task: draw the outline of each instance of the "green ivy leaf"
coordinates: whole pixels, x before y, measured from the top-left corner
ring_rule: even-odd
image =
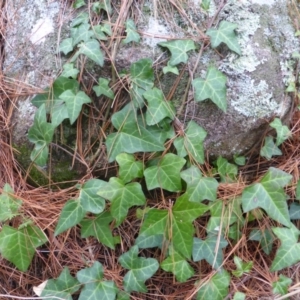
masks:
[[[147,289],[145,285],[145,281],[151,277],[152,277],[154,273],[159,269],[159,265],[156,259],[150,258],[138,257],[138,246],[133,246],[130,250],[119,257],[119,262],[123,268],[131,270],[127,272],[123,280],[125,291],[130,292],[134,291],[141,292],[147,292]]]
[[[222,21],[220,24],[218,29],[214,29],[212,28],[208,30],[206,34],[211,37],[211,44],[212,48],[214,48],[218,47],[221,43],[225,43],[228,47],[230,49],[240,55],[241,55],[241,50],[238,41],[237,37],[234,31],[238,26],[236,24],[228,22],[229,21]]]
[[[80,12],[76,18],[72,20],[71,27],[75,27],[81,24],[88,23],[89,23],[89,14],[86,12],[81,12],[81,14]]]
[[[85,1],[83,0],[76,0],[74,3],[73,7],[76,9],[81,7],[85,5]]]
[[[166,100],[163,93],[160,89],[154,88],[146,91],[143,95],[143,96],[147,101],[148,103],[146,115],[146,119],[147,125],[154,125],[158,123],[165,118],[169,117],[172,121],[173,120],[175,116],[175,109],[173,105],[170,101],[166,101]]]
[[[201,202],[204,200],[209,200],[213,201],[216,200],[217,194],[218,182],[213,178],[207,177],[203,177],[201,171],[195,166],[193,166],[181,172],[181,178],[187,183],[187,187],[186,194],[188,195],[189,201],[196,202]]]
[[[146,126],[139,118],[135,119],[134,113],[128,113],[121,111],[120,113],[114,114],[112,118],[112,122],[114,126],[118,131],[117,133],[113,133],[108,136],[106,140],[106,145],[109,158],[109,162],[114,161],[117,155],[124,152],[128,153],[160,151],[164,150],[163,144],[167,136],[163,136],[159,130],[154,131],[151,127]]]
[[[104,212],[100,214],[95,218],[91,219],[88,218],[84,219],[80,222],[81,228],[81,237],[84,238],[91,236],[95,237],[99,242],[112,249],[115,249],[115,242],[110,228],[110,224],[113,220],[113,217],[112,217],[110,212]]]
[[[101,97],[99,96],[103,95],[111,99],[114,99],[114,93],[109,86],[109,81],[107,79],[103,78],[99,78],[98,85],[93,86],[93,89],[98,97]]]
[[[55,105],[52,107],[51,116],[51,124],[55,127],[59,126],[64,120],[68,118],[68,111],[64,101],[59,100],[61,101],[56,101]]]
[[[272,230],[267,229],[263,231],[258,229],[254,229],[250,232],[249,239],[250,240],[258,241],[260,243],[263,250],[267,255],[269,255],[272,249],[275,238],[271,231]]]
[[[59,51],[64,53],[66,56],[69,52],[73,51],[74,46],[73,45],[73,38],[67,38],[63,40],[62,41],[59,46]]]
[[[148,190],[151,190],[155,188],[161,188],[172,192],[181,191],[181,184],[180,171],[185,164],[186,160],[178,156],[171,153],[168,153],[162,157],[157,166],[149,167],[145,169],[144,174]]]
[[[289,210],[289,215],[291,220],[299,220],[300,218],[300,204],[298,203],[292,202],[294,203],[291,203]]]
[[[227,106],[226,91],[227,93],[226,84],[227,79],[224,74],[214,67],[210,67],[207,72],[206,79],[197,78],[193,80],[192,84],[195,90],[195,101],[202,101],[207,99],[211,99],[222,111],[226,112]]]
[[[273,293],[274,294],[286,295],[288,292],[288,288],[292,283],[292,279],[287,277],[282,274],[280,274],[278,280],[272,283]]]
[[[140,184],[136,182],[125,185],[119,178],[111,177],[108,183],[98,191],[98,194],[104,198],[111,201],[111,205],[110,210],[112,215],[116,220],[117,226],[121,224],[127,215],[129,209],[133,206],[144,205],[145,203],[145,197]]]
[[[174,144],[178,154],[180,157],[184,157],[188,155],[194,160],[199,163],[202,164],[204,163],[204,153],[203,142],[207,134],[206,131],[195,122],[194,121],[190,121],[187,126],[185,133],[183,137],[179,137],[175,139]]]
[[[102,67],[104,64],[104,57],[102,52],[100,49],[100,45],[98,41],[94,39],[91,39],[83,43],[79,44],[79,50],[78,54],[83,54],[85,55],[96,63]]]
[[[201,7],[204,11],[208,11],[210,7],[210,0],[202,0],[201,3],[200,7],[201,5]]]
[[[193,249],[193,261],[196,262],[205,259],[214,269],[218,269],[222,264],[224,259],[223,258],[223,253],[222,249],[226,247],[228,244],[226,240],[221,236],[219,240],[218,235],[213,234],[209,234],[204,241],[198,238],[194,238]]]
[[[157,247],[162,248],[163,244],[164,237],[162,234],[158,234],[156,235],[148,236],[140,235],[135,241],[135,245],[137,245],[140,249],[151,248]]]
[[[79,200],[71,200],[67,201],[62,210],[55,230],[55,236],[76,225],[82,220],[86,212],[83,208]]]
[[[228,289],[230,282],[230,276],[228,272],[224,270],[221,270],[211,277],[208,282],[207,282],[203,285],[202,285],[197,294],[197,300],[223,300],[228,294]]]
[[[83,210],[97,214],[101,213],[104,210],[105,206],[105,200],[97,194],[100,188],[101,190],[102,186],[105,186],[106,182],[96,179],[91,179],[84,183],[83,185],[80,189],[80,192],[78,200],[79,200],[82,206]]]
[[[238,173],[238,169],[236,165],[229,163],[226,159],[222,157],[218,157],[217,161],[216,162],[217,170],[221,178],[221,182],[229,182],[236,181],[236,177]]]
[[[101,9],[106,11],[109,15],[112,13],[111,0],[101,0],[93,4],[92,9],[94,12],[99,13],[100,13]]]
[[[13,194],[14,192],[10,185],[6,183],[3,188],[3,192],[0,196],[0,222],[4,222],[8,220],[10,220],[14,217],[19,215],[19,209],[22,205],[22,201],[14,197]]]
[[[264,144],[260,151],[260,155],[264,157],[268,160],[269,160],[273,157],[272,156],[278,155],[282,155],[282,153],[280,149],[276,146],[273,140],[273,137],[269,136],[268,135],[265,139]]]
[[[166,74],[169,72],[175,74],[175,75],[179,75],[179,71],[177,67],[170,65],[170,63],[168,60],[167,67],[166,65],[163,69],[163,73]]]
[[[243,262],[242,259],[237,256],[234,256],[234,262],[236,266],[237,269],[233,271],[232,272],[233,275],[237,277],[241,277],[244,273],[249,273],[251,271],[253,264],[253,262],[252,261],[248,262]]]
[[[18,229],[5,225],[4,225],[0,233],[0,251],[2,256],[6,259],[11,262],[21,271],[26,272],[30,264],[35,253],[36,248],[42,245],[48,241],[42,230],[37,227],[38,226],[31,225]]]
[[[189,278],[193,276],[195,272],[194,271],[193,269],[184,258],[178,253],[172,249],[171,248],[169,255],[160,265],[163,270],[167,272],[172,272],[175,276],[177,281],[182,282],[186,282]]]
[[[81,111],[83,104],[87,103],[91,103],[91,99],[82,91],[80,91],[76,94],[74,94],[72,90],[67,90],[64,92],[59,96],[61,100],[65,101],[65,103],[68,113],[68,115],[71,125],[76,121]]]
[[[284,126],[279,118],[275,118],[269,125],[275,129],[277,134],[276,143],[277,146],[281,145],[283,142],[291,136],[291,133],[289,129],[285,124]]]
[[[46,285],[41,294],[41,297],[49,297],[48,300],[56,300],[58,299],[71,300],[73,299],[71,295],[76,292],[80,289],[80,285],[76,278],[72,277],[68,268],[65,267],[58,278],[56,279],[52,279],[48,280]]]
[[[175,66],[179,64],[180,63],[186,63],[188,59],[188,57],[187,52],[191,50],[195,50],[195,45],[193,41],[191,40],[172,40],[174,41],[162,42],[158,44],[161,46],[167,48],[171,53],[171,57],[169,61],[170,66]]]
[[[242,300],[246,299],[246,295],[244,293],[240,292],[236,292],[234,295],[234,296],[233,300]]]
[[[79,72],[80,71],[76,68],[74,68],[74,64],[72,63],[67,63],[63,65],[63,71],[61,75],[61,76],[66,77],[70,77],[74,79],[76,79]]]
[[[115,299],[117,292],[117,287],[113,281],[109,281],[103,280],[104,271],[102,265],[97,260],[91,267],[79,271],[76,276],[79,282],[84,285],[84,286],[80,293],[79,300],[110,300]]]
[[[244,156],[234,155],[233,159],[234,159],[235,164],[240,166],[244,166],[246,162],[246,158]]]
[[[293,225],[289,228],[279,228],[277,227],[272,229],[274,233],[281,241],[281,245],[277,251],[274,259],[271,266],[271,271],[277,271],[295,264],[300,261],[300,243],[297,243],[299,236],[299,230]]]
[[[92,30],[90,30],[90,24],[86,23],[82,23],[77,27],[72,27],[71,30],[71,36],[73,40],[73,47],[77,45],[78,43],[82,41],[85,42],[89,41],[90,39],[94,34]]]
[[[99,26],[101,26],[101,31],[105,33],[109,36],[112,36],[112,32],[111,25],[108,23],[102,23],[104,24]]]
[[[289,216],[288,212],[287,201],[286,203],[287,197],[284,192],[283,187],[292,179],[291,175],[278,169],[270,167],[266,174],[259,183],[254,184],[244,189],[242,196],[242,201],[243,211],[247,212],[254,209],[259,207],[264,209],[270,217],[284,225],[288,227],[291,225]]]
[[[130,94],[133,101],[135,107],[137,107],[142,108],[144,105],[144,101],[143,96],[144,92],[153,87],[154,83],[154,75],[152,67],[152,60],[150,59],[142,59],[132,64],[130,68]]]
[[[133,20],[131,19],[129,19],[125,22],[126,28],[125,32],[126,30],[127,35],[125,39],[123,41],[124,44],[129,44],[127,43],[134,42],[139,43],[140,41],[140,36],[137,32],[137,29],[135,25]]]
[[[103,30],[103,26],[102,26],[99,24],[92,27],[92,28],[94,32],[94,35],[95,39],[102,40],[106,41],[107,40],[107,36],[106,35],[103,31],[102,28]]]
[[[142,178],[143,176],[143,172],[144,166],[142,162],[138,161],[135,160],[134,155],[125,153],[120,153],[116,158],[117,163],[118,161],[119,167],[119,178],[125,183],[127,183],[136,178]]]

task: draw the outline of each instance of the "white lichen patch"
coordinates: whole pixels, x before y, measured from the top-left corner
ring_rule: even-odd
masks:
[[[30,41],[34,44],[40,44],[44,42],[45,42],[46,36],[51,33],[52,33],[54,29],[52,20],[48,18],[44,18],[46,19],[39,19],[36,23],[31,32]]]

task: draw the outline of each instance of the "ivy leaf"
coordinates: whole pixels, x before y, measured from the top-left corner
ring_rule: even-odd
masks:
[[[257,183],[245,188],[242,195],[242,201],[243,211],[246,212],[259,207],[264,209],[270,217],[284,225],[290,228],[290,220],[288,212],[287,201],[286,203],[287,197],[284,192],[283,187],[292,179],[291,175],[278,169],[271,167],[263,178],[262,178],[260,183]]]
[[[159,162],[157,166],[153,166],[145,169],[144,174],[148,190],[151,190],[155,188],[161,188],[172,192],[181,191],[181,184],[180,171],[185,164],[186,160],[178,156],[171,153],[167,153],[169,154],[164,155],[162,159]]]
[[[233,159],[234,159],[235,164],[240,166],[244,166],[246,162],[246,158],[244,156],[234,155]]]
[[[83,104],[87,103],[91,103],[91,99],[82,91],[80,91],[75,95],[72,90],[67,90],[64,92],[59,96],[61,100],[65,101],[71,125],[76,121],[81,111]]]
[[[123,280],[124,284],[125,291],[130,292],[134,291],[141,292],[147,292],[147,289],[145,285],[145,281],[154,275],[154,273],[159,269],[159,265],[156,259],[150,258],[138,257],[138,246],[133,246],[130,250],[119,257],[119,262],[123,268],[131,270],[127,272]]]
[[[300,204],[298,203],[292,202],[294,203],[291,203],[289,210],[289,215],[291,220],[299,220],[300,218]]]
[[[156,234],[158,235],[154,235],[148,236],[141,235],[136,239],[135,240],[135,245],[137,245],[140,249],[151,248],[157,247],[162,248],[163,244],[164,236],[161,234]]]
[[[204,241],[198,238],[194,238],[193,249],[193,261],[196,262],[204,259],[215,269],[217,269],[222,265],[223,261],[223,253],[222,249],[226,247],[228,244],[226,240],[221,236],[219,240],[217,235],[213,234],[209,234]]]
[[[81,12],[81,14],[80,12],[76,18],[72,20],[71,27],[75,27],[81,24],[88,23],[89,23],[89,14],[85,12]]]
[[[185,282],[191,277],[195,274],[193,269],[188,263],[180,254],[175,251],[171,249],[168,257],[160,265],[163,270],[167,272],[172,272],[175,276],[177,281],[181,282]]]
[[[210,7],[210,0],[202,0],[201,4],[201,8],[205,11],[208,11]]]
[[[82,41],[85,42],[89,41],[90,39],[94,34],[92,30],[90,30],[90,24],[86,23],[82,23],[77,27],[72,27],[71,30],[71,36],[73,39],[73,47],[77,45],[78,43]]]
[[[91,236],[95,237],[99,242],[112,249],[115,249],[115,242],[109,224],[113,221],[113,217],[112,217],[110,212],[104,212],[100,214],[95,218],[91,219],[86,218],[82,220],[80,223],[81,227],[81,237],[84,238]]]
[[[123,41],[124,44],[127,44],[131,42],[135,42],[139,43],[140,41],[140,36],[137,32],[137,29],[135,25],[133,20],[132,19],[128,19],[125,24],[126,24],[126,30],[125,30],[127,34],[126,38]]]
[[[211,37],[211,44],[212,48],[214,48],[218,47],[221,43],[225,43],[228,47],[230,49],[240,55],[241,55],[241,51],[236,34],[235,34],[234,30],[238,27],[237,24],[231,23],[227,21],[222,21],[220,24],[218,29],[214,29],[212,28],[208,30],[206,34]]]
[[[22,201],[18,199],[16,199],[13,195],[14,192],[10,185],[6,183],[3,188],[3,192],[0,196],[0,222],[4,222],[8,220],[10,220],[14,217],[19,215],[19,209],[22,205]]]
[[[143,172],[144,166],[142,162],[138,161],[136,161],[133,155],[125,153],[120,153],[116,158],[117,163],[118,161],[119,167],[119,178],[125,183],[127,183],[136,178],[142,178],[143,176]]]
[[[251,271],[253,264],[253,262],[252,261],[248,262],[243,262],[242,259],[237,256],[234,256],[234,262],[237,268],[236,270],[232,271],[232,274],[237,277],[241,277],[244,273],[249,273]]]
[[[101,9],[105,10],[107,13],[108,14],[110,15],[112,11],[111,2],[110,0],[101,0],[99,1],[95,3],[94,3],[92,8],[94,12],[99,13],[100,13]]]
[[[152,60],[150,59],[142,59],[132,64],[130,68],[130,83],[131,81],[130,90],[130,94],[133,101],[135,107],[137,107],[141,108],[144,106],[144,102],[143,95],[145,91],[152,88],[154,84],[154,75],[152,67]]]
[[[196,166],[193,166],[181,172],[181,177],[187,184],[187,188],[186,193],[188,196],[189,201],[196,202],[200,202],[204,200],[209,200],[213,201],[216,200],[217,194],[218,182],[213,178],[207,177],[203,177],[200,171]]]
[[[98,41],[94,39],[91,39],[79,45],[79,54],[83,54],[85,55],[96,63],[102,67],[104,64],[104,59],[102,51],[100,49],[100,45]]]
[[[36,248],[42,245],[48,241],[42,230],[37,227],[38,226],[29,225],[25,227],[17,229],[4,224],[0,233],[0,251],[2,256],[6,259],[11,262],[21,271],[26,272],[30,264],[35,253]]]
[[[206,79],[197,78],[193,80],[192,84],[195,90],[195,101],[202,101],[207,99],[211,99],[222,111],[226,112],[227,106],[226,91],[227,93],[226,84],[227,79],[224,74],[214,67],[210,67],[206,75]]]
[[[79,300],[110,300],[115,299],[117,292],[117,287],[113,281],[109,281],[103,280],[104,271],[102,266],[97,260],[91,267],[78,271],[76,276],[79,282],[84,285],[84,286],[80,293]]]
[[[143,95],[143,96],[147,101],[148,103],[146,115],[146,119],[147,125],[154,125],[158,123],[162,120],[167,117],[173,120],[175,116],[175,109],[173,105],[170,101],[166,101],[163,93],[160,89],[154,88],[146,91]]]
[[[221,270],[211,277],[208,282],[207,282],[203,285],[202,285],[197,294],[197,300],[223,300],[228,294],[228,289],[230,282],[230,276],[228,272],[224,270]]]
[[[68,38],[64,39],[60,44],[59,47],[59,51],[64,53],[66,56],[69,52],[73,51],[73,38]]]
[[[229,163],[226,159],[222,157],[218,157],[217,161],[216,162],[217,170],[221,178],[221,182],[231,182],[236,180],[236,177],[238,173],[238,169],[236,165]]]
[[[175,66],[179,64],[180,63],[186,63],[188,59],[188,57],[187,52],[191,50],[195,50],[195,45],[193,41],[191,40],[172,40],[174,41],[162,42],[158,44],[161,46],[167,48],[171,53],[171,57],[169,61],[170,66]]]
[[[92,28],[94,32],[94,37],[99,40],[103,40],[105,41],[107,40],[107,36],[105,34],[102,29],[103,29],[103,25],[102,27],[99,23],[98,25],[93,26],[93,28]]]
[[[299,230],[293,225],[289,228],[279,228],[277,227],[273,229],[274,234],[281,240],[281,244],[272,263],[271,267],[271,271],[277,271],[295,264],[300,261],[300,243],[297,243],[299,236]]]
[[[67,201],[62,210],[55,230],[55,236],[74,226],[80,222],[83,218],[86,212],[83,208],[79,200],[70,200],[68,201]]]
[[[61,76],[66,77],[70,77],[74,79],[76,79],[77,76],[79,72],[80,71],[76,68],[74,68],[74,64],[72,63],[67,63],[63,65],[63,71],[61,75]]]
[[[56,101],[55,105],[52,107],[51,116],[51,124],[55,127],[59,126],[64,120],[68,118],[68,111],[64,101],[59,100],[61,101]]]
[[[275,118],[269,125],[275,129],[277,134],[276,143],[277,146],[281,145],[283,142],[291,136],[291,133],[287,126],[282,124],[281,120],[279,118]]]
[[[91,179],[84,183],[83,185],[80,189],[80,192],[78,200],[79,200],[81,204],[83,209],[88,212],[91,212],[95,214],[99,214],[100,213],[104,210],[105,206],[105,200],[101,197],[98,194],[99,189],[100,189],[107,183],[103,181],[96,179]]]
[[[179,156],[184,157],[188,155],[197,162],[201,164],[205,163],[204,162],[204,153],[203,142],[207,134],[205,130],[196,123],[194,121],[190,121],[187,126],[185,133],[183,137],[179,137],[175,139],[174,144],[175,147]]]
[[[80,289],[80,285],[76,278],[72,277],[68,268],[65,267],[58,278],[56,279],[52,279],[48,280],[46,285],[41,294],[41,297],[50,297],[46,299],[53,300],[55,300],[59,298],[67,300],[71,300],[73,299],[71,295],[76,292]]]
[[[99,78],[98,85],[93,86],[93,89],[98,97],[101,97],[99,96],[103,95],[111,99],[114,99],[114,93],[109,86],[109,81],[107,79],[103,78]]]
[[[278,155],[282,155],[282,153],[280,149],[276,146],[273,140],[273,137],[269,136],[268,135],[265,139],[264,144],[260,151],[260,155],[264,157],[268,160],[269,160],[273,157],[272,156]]]
[[[73,6],[75,9],[76,7],[76,9],[81,7],[85,5],[85,4],[84,0],[76,0]]]
[[[112,34],[111,25],[109,23],[105,23],[102,25],[100,25],[101,31],[105,33],[109,36],[113,35]]]
[[[179,71],[177,67],[170,65],[170,63],[168,60],[167,67],[166,65],[163,69],[163,73],[165,74],[169,72],[170,72],[176,75],[179,75]]]
[[[117,226],[120,225],[127,215],[129,209],[133,206],[144,205],[145,203],[145,197],[140,184],[136,182],[125,185],[120,179],[113,177],[112,176],[106,186],[102,187],[98,192],[100,196],[111,201],[111,206],[110,210],[112,215],[116,220]]]
[[[236,292],[234,295],[234,296],[233,300],[245,300],[246,296],[244,293],[240,292]]]
[[[280,274],[279,277],[279,279],[275,282],[272,283],[273,293],[274,294],[286,295],[288,292],[288,288],[292,283],[292,279],[287,277],[282,274]]]
[[[109,162],[114,161],[117,155],[124,152],[128,153],[160,151],[164,150],[163,144],[166,138],[158,132],[151,130],[151,128],[145,125],[141,122],[135,118],[133,113],[127,114],[122,113],[114,114],[112,118],[112,122],[115,128],[120,130],[116,133],[113,133],[108,136],[106,140],[106,144],[107,150],[109,157]]]
[[[254,229],[250,232],[249,239],[250,240],[258,241],[260,243],[263,250],[267,255],[269,255],[272,249],[275,238],[271,231],[272,230],[267,229],[263,231],[258,229]]]

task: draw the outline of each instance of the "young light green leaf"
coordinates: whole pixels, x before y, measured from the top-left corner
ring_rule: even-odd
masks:
[[[81,7],[85,5],[85,1],[83,0],[76,0],[74,3],[73,7],[76,9]]]
[[[58,278],[56,279],[52,279],[48,280],[46,285],[41,294],[41,297],[48,300],[56,300],[58,299],[71,300],[73,299],[71,295],[76,292],[80,289],[80,285],[76,278],[72,277],[68,268],[65,267]]]
[[[129,19],[125,22],[126,28],[125,32],[126,30],[127,35],[125,39],[123,41],[124,44],[127,44],[131,42],[135,42],[139,43],[140,41],[140,36],[137,32],[137,29],[135,25],[133,20],[131,19]]]
[[[268,255],[269,255],[272,249],[275,238],[271,230],[267,229],[263,231],[258,229],[254,229],[250,232],[249,239],[250,240],[258,241],[260,244],[264,252]]]
[[[84,23],[88,23],[89,21],[89,15],[88,13],[83,11],[84,12],[79,13],[76,18],[73,19],[71,23],[71,27],[75,27],[79,25]]]
[[[224,158],[220,156],[219,156],[216,162],[217,169],[219,174],[221,178],[221,182],[229,182],[236,181],[236,177],[238,173],[238,169],[236,165],[230,163]]]
[[[274,234],[281,240],[281,244],[272,263],[271,267],[271,271],[277,271],[295,264],[300,261],[300,243],[297,243],[299,236],[299,230],[293,225],[289,228],[281,228],[277,227],[273,229]]]
[[[249,273],[251,271],[253,264],[253,262],[252,261],[248,262],[243,262],[242,259],[237,256],[234,256],[234,262],[236,266],[237,269],[233,271],[232,272],[233,275],[237,277],[241,277],[244,273]]]
[[[171,153],[168,153],[162,157],[157,166],[153,166],[145,169],[144,174],[148,190],[151,190],[155,188],[159,188],[167,190],[172,192],[181,191],[181,184],[180,171],[185,164],[186,160],[178,156]]]
[[[72,27],[71,30],[71,36],[73,40],[73,47],[75,47],[78,43],[82,41],[85,42],[89,41],[90,39],[94,34],[92,30],[90,30],[90,24],[86,23],[82,23],[77,27]]]
[[[13,218],[14,217],[19,215],[19,209],[22,205],[22,201],[14,197],[14,192],[10,185],[6,183],[3,188],[3,192],[0,196],[0,222],[4,222]]]
[[[193,166],[181,172],[181,177],[187,184],[187,188],[186,193],[189,201],[196,202],[201,202],[204,200],[209,200],[213,201],[216,200],[217,194],[218,182],[213,178],[207,177],[203,177],[200,171],[196,166]]]
[[[235,154],[233,158],[236,165],[243,166],[244,166],[246,162],[246,158],[243,156],[242,156]]]
[[[163,261],[160,265],[163,270],[167,272],[172,272],[175,276],[177,281],[181,282],[185,282],[191,277],[195,274],[193,269],[185,259],[185,258],[180,255],[180,254],[173,250],[170,250],[169,256]]]
[[[218,269],[222,264],[223,262],[223,253],[222,249],[226,247],[228,244],[226,240],[221,236],[219,240],[218,235],[214,234],[209,234],[204,241],[198,238],[194,238],[193,247],[193,261],[196,262],[205,259],[214,269]]]
[[[110,300],[115,299],[117,292],[117,287],[113,281],[109,281],[103,280],[104,271],[102,265],[96,260],[93,265],[89,268],[84,269],[77,272],[76,276],[79,282],[84,285],[84,286],[80,293],[79,300]]]
[[[299,220],[300,218],[300,204],[295,202],[294,202],[292,203],[291,204],[289,210],[289,215],[291,220]]]
[[[66,56],[69,52],[73,51],[74,46],[73,45],[73,38],[68,38],[64,39],[60,44],[59,47],[59,51],[64,53]]]
[[[106,41],[107,40],[107,36],[106,35],[103,31],[103,25],[102,27],[99,23],[98,25],[94,25],[92,28],[92,29],[94,32],[94,38],[100,40]]]
[[[111,206],[110,210],[112,215],[116,220],[117,226],[121,224],[127,215],[129,209],[133,206],[144,205],[145,203],[145,197],[140,184],[136,182],[125,185],[120,179],[113,177],[112,176],[106,186],[102,187],[98,192],[100,196],[111,201]]]
[[[269,136],[268,135],[265,139],[264,144],[260,151],[260,155],[264,157],[268,160],[269,160],[273,157],[272,156],[278,155],[282,155],[282,153],[280,149],[276,146],[273,140],[273,137]]]
[[[119,178],[125,183],[127,183],[136,178],[142,178],[143,176],[143,172],[144,166],[142,162],[140,161],[136,161],[133,154],[121,153],[116,158],[117,163],[118,161],[119,167]]]
[[[223,300],[228,294],[228,289],[230,282],[230,276],[228,272],[224,270],[220,270],[214,275],[210,278],[208,282],[204,283],[199,290],[197,294],[197,300]]]
[[[55,236],[76,225],[82,220],[86,212],[83,208],[79,200],[71,200],[67,201],[62,210],[55,230]]]
[[[101,97],[99,96],[103,95],[111,99],[114,99],[114,93],[110,87],[109,86],[109,80],[108,80],[104,78],[99,78],[98,85],[93,86],[93,89],[98,97]]]
[[[80,188],[80,192],[78,200],[79,200],[82,206],[82,207],[85,211],[97,214],[101,213],[104,210],[105,206],[105,200],[101,197],[98,194],[99,189],[106,185],[106,182],[96,179],[91,179],[84,183],[83,186]]]
[[[220,24],[218,29],[216,29],[210,28],[207,32],[206,34],[211,37],[211,44],[212,48],[214,48],[218,47],[221,43],[225,43],[228,47],[230,49],[240,55],[241,55],[241,50],[238,41],[237,37],[234,31],[238,26],[236,24],[228,22],[223,20]]]
[[[226,91],[227,93],[226,84],[227,79],[224,74],[214,67],[210,67],[207,72],[206,79],[197,78],[193,80],[192,84],[195,90],[195,101],[202,101],[207,99],[211,99],[222,111],[226,112],[227,106]]]
[[[19,270],[25,272],[28,268],[30,264],[35,253],[36,248],[42,245],[48,241],[43,231],[36,226],[31,225],[18,229],[5,225],[4,225],[0,233],[0,252],[3,257],[14,264]]]
[[[102,0],[95,2],[92,7],[92,10],[97,13],[100,13],[101,9],[106,11],[108,15],[109,14],[110,15],[112,11],[111,2],[111,0]]]
[[[204,11],[208,11],[210,7],[210,0],[202,0],[201,3],[201,7]]]
[[[147,125],[154,125],[158,123],[162,120],[167,117],[173,120],[175,116],[175,110],[174,106],[170,101],[166,101],[166,100],[163,93],[160,89],[154,88],[146,91],[143,95],[143,96],[147,101],[148,103],[146,115],[146,119]]]
[[[102,67],[104,64],[104,57],[102,52],[100,48],[100,45],[98,41],[94,39],[91,39],[83,43],[79,44],[79,51],[78,53],[86,55],[89,58]]]
[[[288,288],[292,283],[292,279],[287,277],[282,274],[280,274],[278,280],[272,283],[273,293],[274,294],[286,295],[288,292]]]
[[[92,219],[88,218],[83,219],[80,223],[81,227],[81,237],[86,238],[90,236],[94,236],[99,242],[112,249],[115,249],[115,242],[110,228],[110,224],[113,220],[113,217],[112,217],[110,212],[104,212],[100,214],[97,217]]]
[[[286,203],[287,197],[282,187],[283,187],[291,180],[292,176],[287,173],[275,168],[269,168],[269,169],[265,176],[262,178],[260,183],[257,183],[245,188],[242,195],[242,201],[243,211],[247,212],[258,207],[260,207],[264,209],[270,217],[284,225],[290,228],[290,220],[288,212],[287,201]]]
[[[282,124],[281,120],[279,118],[275,118],[269,125],[275,129],[277,134],[276,143],[277,146],[281,145],[283,142],[291,136],[291,133],[287,126]]]
[[[171,53],[171,57],[169,61],[170,66],[175,66],[179,64],[180,63],[186,63],[188,59],[187,51],[195,50],[195,45],[193,41],[191,40],[172,40],[174,41],[162,42],[158,44],[161,46],[167,48]]]
[[[179,137],[175,139],[174,144],[175,147],[179,156],[184,157],[187,155],[197,162],[201,164],[205,163],[204,162],[204,153],[203,142],[207,134],[205,130],[196,123],[194,121],[190,121],[187,126],[185,133],[183,137]]]
[[[147,292],[147,289],[145,285],[145,281],[151,277],[152,277],[154,273],[159,269],[159,265],[156,259],[150,258],[138,257],[138,246],[133,246],[130,250],[119,257],[119,262],[123,268],[131,270],[127,272],[123,280],[124,284],[125,291],[130,292],[134,291],[141,292]]]
[[[81,111],[83,104],[87,103],[91,103],[91,99],[82,91],[80,91],[76,94],[75,94],[70,90],[66,90],[66,91],[62,93],[59,97],[60,97],[60,99],[64,101],[66,105],[68,113],[68,115],[71,125],[76,121]]]
[[[56,102],[53,106],[51,112],[51,124],[55,127],[59,126],[64,120],[68,118],[68,111],[66,105],[64,101],[60,100],[61,101],[56,101]]]
[[[170,65],[170,63],[168,60],[167,67],[166,65],[163,69],[163,73],[166,74],[169,72],[175,74],[175,75],[179,75],[179,71],[177,67]]]
[[[240,292],[236,292],[234,295],[233,300],[245,300],[246,299],[246,295],[244,293]]]
[[[105,33],[109,36],[113,35],[112,34],[112,32],[111,25],[108,23],[102,23],[104,24],[99,26],[101,26],[101,31]]]
[[[79,72],[80,71],[76,68],[74,68],[74,64],[72,63],[67,63],[63,65],[63,71],[61,75],[61,76],[66,77],[70,77],[74,79],[76,79],[77,76]]]

